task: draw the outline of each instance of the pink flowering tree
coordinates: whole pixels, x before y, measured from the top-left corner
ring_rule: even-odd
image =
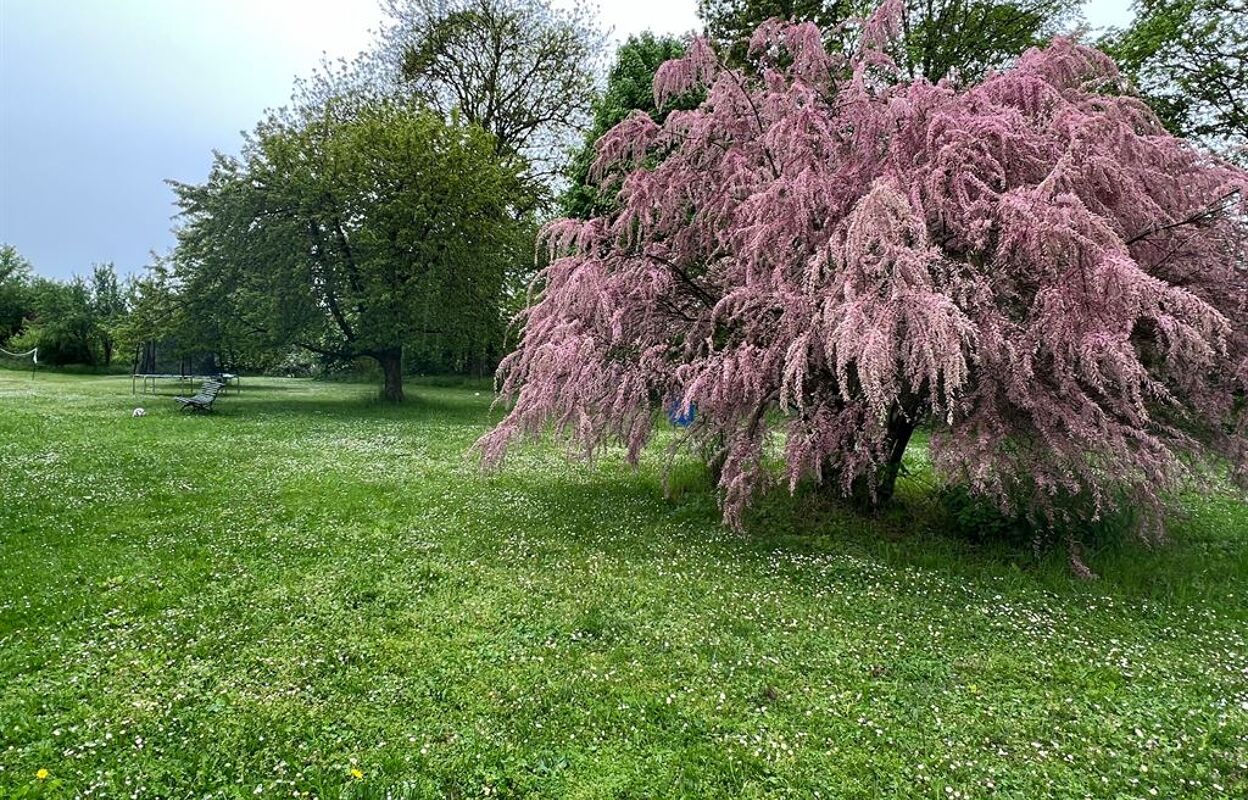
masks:
[[[672,112],[661,127],[643,112],[624,120],[597,143],[596,180],[618,192],[618,209],[603,218],[554,221],[546,230],[552,260],[540,275],[518,349],[500,367],[501,392],[514,403],[504,421],[477,443],[487,465],[498,463],[516,439],[550,432],[586,455],[619,441],[638,459],[670,403],[697,415],[683,437],[715,467],[726,521],[737,526],[752,496],[781,472],[769,464],[770,442],[782,451],[790,488],[807,479],[877,504],[890,499],[906,445],[917,426],[928,426],[936,474],[1010,510],[1046,519],[1103,512],[1131,502],[1156,524],[1165,498],[1195,474],[1245,468],[1244,388],[1248,373],[1248,174],[1168,134],[1144,104],[1126,93],[1114,64],[1100,52],[1061,38],[971,87],[903,80],[884,53],[895,28],[900,3],[889,2],[861,25],[855,53],[829,53],[813,24],[765,23],[752,37],[753,71],[730,70],[703,40],[660,69],[653,85],[658,103],[705,90],[700,108]]]

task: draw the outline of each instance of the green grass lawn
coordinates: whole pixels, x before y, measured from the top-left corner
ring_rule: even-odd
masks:
[[[402,409],[375,404],[373,386],[258,379],[220,400],[215,416],[180,416],[169,397],[131,397],[129,379],[0,372],[0,796],[181,797],[305,796],[400,797],[688,798],[1248,797],[1248,509],[1218,492],[1190,500],[1165,549],[1121,542],[1089,550],[1098,582],[1073,580],[1060,553],[1037,556],[1027,546],[979,545],[933,530],[923,493],[912,489],[885,519],[871,521],[783,492],[766,497],[745,536],[723,529],[701,469],[678,463],[672,493],[663,495],[660,446],[637,472],[610,453],[592,467],[568,462],[550,445],[518,449],[503,474],[482,476],[465,451],[492,420],[489,390],[413,385]]]

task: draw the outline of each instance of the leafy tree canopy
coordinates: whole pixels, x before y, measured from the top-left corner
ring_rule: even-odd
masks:
[[[30,262],[25,259],[13,245],[3,244],[0,248],[0,346],[19,330],[30,309],[30,285],[33,275]]]
[[[136,368],[140,366],[141,348],[149,344],[157,345],[163,356],[181,357],[213,353],[225,369],[239,369],[242,365],[261,366],[271,359],[273,346],[239,323],[222,303],[220,294],[192,294],[185,291],[181,279],[175,272],[175,259],[153,255],[154,261],[143,273],[130,279],[124,289],[127,313],[110,327],[116,349],[130,357]]]
[[[1115,32],[1103,43],[1169,129],[1178,135],[1197,137],[1215,147],[1233,152],[1248,146],[1248,4],[1240,0],[1140,0],[1134,4],[1135,20],[1125,31]]]
[[[585,130],[599,72],[604,40],[589,9],[582,5],[555,8],[546,0],[384,0],[389,19],[375,57],[382,72],[400,76],[399,90],[408,92],[449,119],[454,115],[491,133],[499,154],[523,156],[529,164],[534,191],[544,189],[549,179],[558,176],[565,149]]]
[[[18,250],[12,244],[2,244],[0,248],[0,283],[11,281],[29,280],[32,270],[30,262],[22,256]]]
[[[93,365],[97,363],[97,348],[101,331],[93,309],[90,285],[80,277],[64,282],[36,277],[29,286],[29,310],[21,331],[9,341],[11,346],[23,350],[38,347],[40,362],[56,365],[75,364]]]
[[[902,4],[899,36],[884,47],[903,75],[911,79],[924,77],[933,82],[949,76],[971,81],[981,78],[988,69],[1002,67],[1030,47],[1045,42],[1061,30],[1081,4],[1078,0],[907,0]],[[878,0],[699,0],[699,14],[707,25],[708,34],[731,63],[741,64],[748,55],[748,39],[758,26],[769,19],[812,21],[822,30],[829,45],[842,50],[853,47],[859,35],[862,20],[879,4]]]
[[[107,366],[111,365],[116,343],[115,329],[122,321],[128,312],[126,297],[116,273],[115,266],[111,263],[93,265],[89,281],[91,312],[94,316],[97,329],[96,338],[99,344],[103,365]]]
[[[38,347],[40,362],[54,364],[109,365],[113,352],[113,327],[128,314],[128,306],[120,287],[114,266],[110,263],[93,265],[90,279],[75,277],[68,282],[36,277],[30,264],[12,245],[1,245],[0,250],[0,345],[23,350]]]
[[[611,200],[590,183],[590,171],[594,156],[594,144],[605,133],[636,110],[643,110],[660,124],[673,107],[694,107],[699,98],[695,95],[681,103],[673,103],[662,109],[657,108],[654,102],[652,84],[655,73],[662,64],[683,54],[685,46],[683,40],[670,36],[658,36],[649,31],[629,37],[617,50],[603,92],[593,101],[592,124],[581,147],[574,153],[567,168],[568,186],[560,201],[564,216],[586,218],[602,210]]]

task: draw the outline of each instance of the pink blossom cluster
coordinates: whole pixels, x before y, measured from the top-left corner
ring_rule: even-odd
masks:
[[[505,420],[477,443],[487,465],[499,463],[513,440],[552,431],[585,455],[618,441],[635,461],[653,434],[665,402],[697,410],[686,437],[716,465],[726,521],[738,526],[751,497],[777,475],[765,456],[773,439],[782,450],[790,487],[811,478],[846,492],[890,493],[901,454],[915,426],[927,425],[936,473],[1000,504],[1053,518],[1076,501],[1092,516],[1127,501],[1152,512],[1195,471],[1219,465],[1240,473],[1246,464],[1242,408],[1248,363],[1248,173],[1166,133],[1103,53],[1063,38],[1021,56],[1015,65],[970,87],[904,80],[883,51],[896,28],[900,3],[891,0],[864,23],[855,53],[829,53],[814,25],[767,22],[751,40],[755,69],[729,69],[702,39],[657,72],[653,89],[660,103],[701,88],[706,98],[696,110],[671,112],[661,126],[639,111],[600,139],[594,179],[618,191],[619,210],[604,218],[556,221],[545,229],[552,260],[540,275],[533,305],[522,315],[522,341],[500,368],[501,391],[514,402]]]

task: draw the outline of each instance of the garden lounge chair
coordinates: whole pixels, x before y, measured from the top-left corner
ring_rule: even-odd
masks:
[[[182,411],[202,412],[207,413],[211,412],[213,404],[223,385],[219,381],[210,380],[205,382],[197,394],[191,397],[174,397],[175,401],[180,402]]]

